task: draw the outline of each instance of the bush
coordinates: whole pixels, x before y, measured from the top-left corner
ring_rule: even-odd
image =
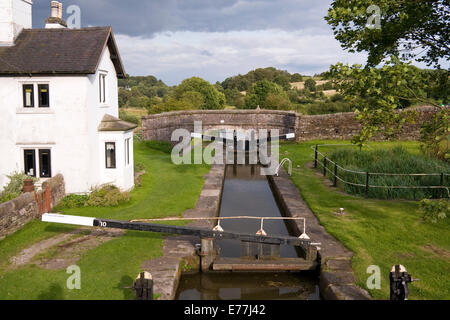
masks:
[[[435,223],[450,216],[450,201],[443,199],[438,201],[428,200],[430,199],[425,199],[420,202],[420,211],[423,215],[423,219],[428,222]]]
[[[73,194],[67,196],[62,199],[58,205],[58,208],[78,208],[86,206],[89,198],[87,195],[77,195]]]
[[[9,183],[0,194],[0,203],[6,202],[18,197],[22,194],[23,184],[24,186],[24,180],[28,179],[32,179],[34,183],[35,181],[36,183],[39,179],[32,177],[28,176],[23,173],[15,172],[10,175],[6,176],[10,179]]]
[[[90,194],[86,203],[87,206],[100,207],[105,207],[116,206],[122,203],[130,200],[130,194],[127,192],[121,192],[117,187],[110,185],[95,189]]]
[[[391,149],[377,149],[369,151],[361,151],[358,149],[340,149],[336,150],[329,155],[329,159],[338,163],[341,167],[359,172],[380,173],[408,174],[419,173],[437,173],[450,171],[450,165],[436,159],[421,155],[416,155],[409,153],[404,147],[396,147]],[[423,189],[421,188],[409,189],[369,188],[369,197],[384,199],[412,199],[439,198],[443,189]],[[382,186],[440,186],[440,175],[430,176],[381,176],[371,175],[369,185]],[[366,175],[338,170],[338,176],[348,182],[364,185],[366,184]],[[365,187],[343,184],[344,190],[350,194],[365,195]],[[449,186],[450,182],[447,175],[444,179],[444,186]],[[331,172],[334,169],[330,163],[329,168]]]
[[[140,120],[138,116],[131,114],[128,113],[123,110],[119,110],[119,118],[122,120],[133,123],[137,125],[141,124],[140,123]]]

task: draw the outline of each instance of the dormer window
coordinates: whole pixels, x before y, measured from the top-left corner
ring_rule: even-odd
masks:
[[[106,102],[106,73],[100,73],[99,78],[99,101],[101,104],[105,104]]]

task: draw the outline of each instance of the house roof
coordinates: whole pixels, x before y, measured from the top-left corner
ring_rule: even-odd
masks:
[[[133,123],[127,122],[120,119],[112,116],[108,114],[105,114],[98,128],[98,131],[128,131],[137,128],[137,125]]]
[[[24,29],[17,38],[13,46],[0,48],[0,76],[11,75],[55,75],[94,74],[97,70],[103,52],[106,46],[108,46],[118,77],[121,78],[125,77],[125,72],[113,34],[111,27],[89,27],[91,28],[71,29],[64,28],[46,29]]]

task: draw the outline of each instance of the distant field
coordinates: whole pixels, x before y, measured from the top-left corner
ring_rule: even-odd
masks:
[[[295,88],[299,90],[303,90],[305,82],[303,81],[301,82],[297,82],[291,83],[291,88]],[[316,82],[316,86],[322,85],[330,81],[328,80],[315,80]],[[328,90],[331,91],[335,91],[333,90]]]

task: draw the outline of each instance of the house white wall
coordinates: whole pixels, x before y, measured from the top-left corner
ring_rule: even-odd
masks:
[[[24,28],[32,28],[32,0],[0,0],[0,46],[8,45],[12,45],[16,37],[20,32]]]
[[[133,132],[98,132],[98,127],[104,115],[109,114],[118,118],[118,100],[117,77],[108,49],[106,48],[100,61],[96,74],[85,76],[31,77],[0,77],[0,166],[0,191],[10,180],[5,176],[15,171],[24,172],[24,149],[50,149],[52,176],[61,173],[65,179],[67,193],[86,193],[93,187],[108,183],[112,183],[124,190],[130,190],[134,185],[133,158]],[[22,84],[49,84],[50,108],[38,108],[37,86],[35,86],[35,108],[23,108]],[[116,142],[116,169],[105,169],[105,142]],[[107,96],[106,103],[99,103],[99,73],[106,73],[106,90]],[[125,166],[124,140],[130,138],[130,166]]]

